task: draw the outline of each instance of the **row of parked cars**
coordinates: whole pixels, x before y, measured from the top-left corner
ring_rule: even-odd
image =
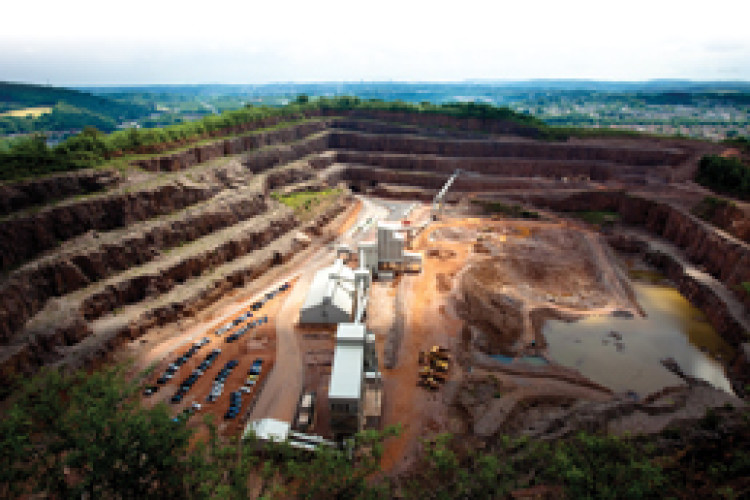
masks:
[[[235,391],[230,394],[230,404],[228,409],[224,416],[224,419],[232,419],[236,418],[241,410],[242,402],[242,393],[239,391]]]
[[[223,391],[225,381],[229,376],[234,368],[240,363],[234,359],[229,361],[228,361],[215,377],[211,390],[206,399],[207,402],[214,402],[220,397]]]
[[[239,391],[248,394],[252,392],[262,372],[263,361],[261,358],[257,358],[252,365],[248,371],[248,375],[242,387],[240,387]]]
[[[226,337],[225,341],[229,343],[234,342],[253,328],[268,323],[268,315],[248,321],[255,316],[252,311],[258,311],[270,300],[274,298],[279,294],[289,289],[291,285],[287,282],[282,284],[278,288],[267,293],[259,300],[253,303],[248,310],[227,324],[216,330],[215,335],[220,336],[228,332],[233,328],[247,321],[247,324]],[[242,404],[242,394],[251,394],[262,372],[263,360],[259,358],[254,361],[242,386],[230,394],[230,405],[224,418],[233,419],[238,415]],[[156,392],[160,385],[165,384],[175,376],[180,367],[186,363],[200,348],[211,341],[205,337],[195,343],[184,353],[168,366],[163,375],[157,379],[157,385],[147,386],[144,391],[144,395],[150,395]],[[198,379],[210,368],[221,352],[221,349],[214,349],[189,376],[182,381],[177,391],[171,398],[171,403],[180,403]],[[225,382],[234,368],[240,363],[234,359],[227,362],[216,376],[210,392],[205,399],[209,402],[214,402],[221,396]],[[197,403],[193,403],[192,407],[186,408],[180,418],[187,418],[202,407]]]
[[[230,322],[215,331],[215,336],[220,336],[230,330],[234,327],[248,320],[253,317],[253,313],[247,311]]]
[[[196,382],[214,362],[221,352],[221,349],[214,349],[211,353],[210,352],[197,368],[187,377],[182,381],[177,391],[171,399],[172,404],[181,402],[184,396]]]
[[[243,385],[239,390],[235,391],[230,394],[230,404],[228,409],[224,416],[225,419],[234,419],[239,414],[242,404],[242,393],[250,394],[253,390],[262,372],[263,364],[263,360],[260,358],[256,358],[248,371],[248,376]]]
[[[175,376],[180,367],[186,363],[200,348],[209,343],[209,339],[205,336],[204,338],[193,343],[189,349],[169,364],[165,371],[157,380],[157,385],[150,385],[145,388],[143,392],[144,395],[149,396],[157,392],[159,385],[165,384]]]
[[[246,325],[235,332],[231,334],[226,337],[225,342],[229,343],[233,342],[237,340],[244,335],[253,328],[259,326],[268,322],[268,317],[264,316],[250,322]]]

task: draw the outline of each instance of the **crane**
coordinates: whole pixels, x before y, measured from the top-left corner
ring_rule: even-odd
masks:
[[[437,220],[442,216],[443,204],[443,199],[448,190],[454,182],[459,175],[464,172],[460,169],[456,169],[454,172],[434,198],[432,204],[432,220]]]

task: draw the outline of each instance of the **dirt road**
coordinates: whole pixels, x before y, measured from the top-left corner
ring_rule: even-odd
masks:
[[[250,419],[273,418],[291,422],[294,416],[298,399],[302,391],[304,368],[297,327],[300,309],[306,297],[310,285],[317,271],[333,263],[335,256],[335,245],[342,243],[356,249],[356,243],[371,236],[375,221],[385,219],[389,210],[376,200],[360,198],[362,206],[357,218],[349,228],[344,228],[343,234],[335,243],[321,249],[299,264],[297,270],[298,281],[292,291],[286,298],[276,318],[276,365],[267,382],[264,390],[261,394],[251,415]]]

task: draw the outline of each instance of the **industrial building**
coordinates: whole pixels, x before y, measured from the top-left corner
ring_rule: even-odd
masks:
[[[349,248],[341,245],[337,247],[337,258],[333,265],[318,271],[313,280],[300,313],[300,324],[337,324],[336,341],[327,397],[330,413],[330,428],[336,439],[350,436],[363,429],[379,427],[382,411],[382,379],[378,367],[374,334],[368,333],[363,322],[367,307],[367,295],[372,274],[383,275],[394,271],[421,270],[422,254],[405,251],[415,228],[396,222],[380,222],[377,227],[377,240],[369,243],[361,243],[358,248],[359,268],[355,270],[348,267],[340,257],[348,257],[352,253]]]
[[[367,427],[378,427],[380,422],[382,386],[375,347],[375,335],[366,331],[365,325],[358,323],[343,323],[338,325],[332,372],[329,386],[328,397],[332,431],[337,438],[353,434]]]
[[[368,269],[374,276],[383,271],[420,271],[422,266],[422,254],[405,251],[408,237],[416,229],[398,222],[379,222],[377,230],[377,240],[373,242],[361,242],[358,247],[360,267]]]
[[[300,311],[300,324],[333,324],[351,322],[357,317],[362,317],[366,303],[366,290],[370,282],[370,272],[362,269],[353,270],[345,265],[342,260],[337,259],[333,265],[317,272],[308,291],[307,297]]]
[[[291,430],[291,424],[287,422],[271,418],[265,418],[263,419],[250,421],[245,428],[243,435],[244,438],[252,434],[260,441],[281,443],[284,442],[295,448],[312,451],[322,446],[335,447],[336,444],[319,436],[301,433]]]

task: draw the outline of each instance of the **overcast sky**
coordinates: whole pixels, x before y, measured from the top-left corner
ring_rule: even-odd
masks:
[[[4,2],[0,12],[0,80],[71,85],[201,83],[261,83],[287,81],[455,81],[469,79],[579,78],[629,81],[659,78],[685,78],[701,80],[750,80],[750,0],[677,1],[669,0],[590,1],[586,0],[441,1],[383,0],[374,1],[208,0],[200,1],[130,0],[123,2],[75,0]]]

